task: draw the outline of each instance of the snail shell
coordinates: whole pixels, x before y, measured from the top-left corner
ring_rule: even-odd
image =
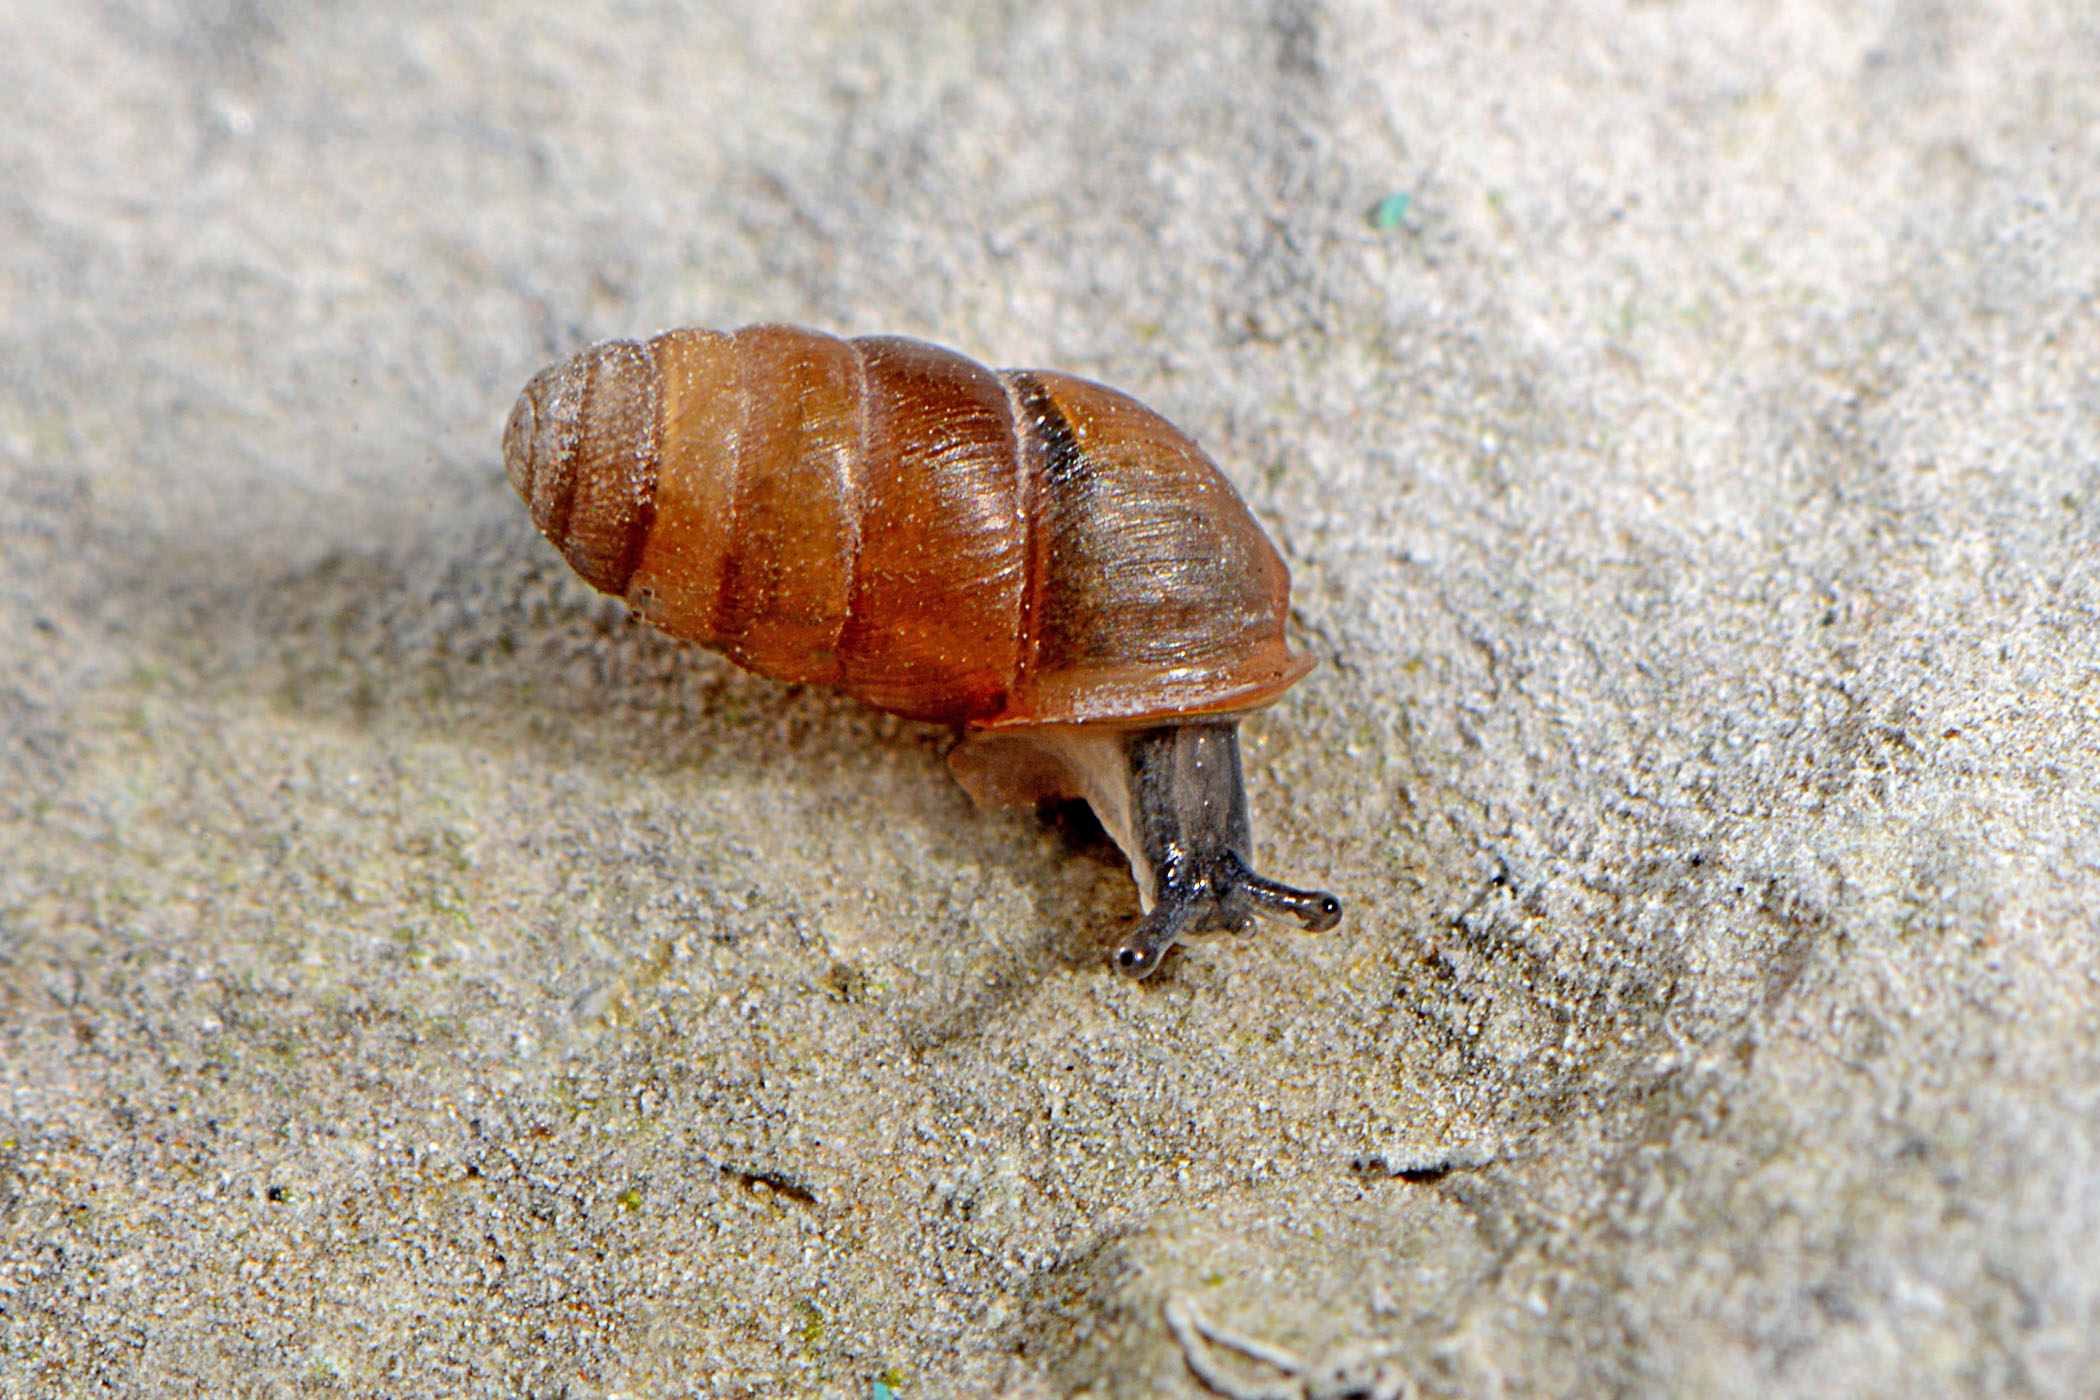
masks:
[[[993,371],[947,349],[895,336],[850,340],[767,324],[729,333],[690,329],[598,346],[535,377],[520,399],[504,436],[507,471],[538,525],[583,578],[667,632],[717,649],[742,666],[780,680],[831,685],[883,710],[913,719],[977,726],[1112,721],[1250,709],[1271,701],[1312,666],[1284,640],[1289,571],[1230,485],[1191,440],[1133,399],[1098,384],[1047,371]]]
[[[728,333],[693,328],[598,345],[535,376],[518,401],[504,434],[505,469],[538,526],[584,579],[668,633],[715,648],[743,667],[783,681],[829,685],[900,717],[967,726],[981,738],[952,755],[959,778],[981,802],[1082,795],[1130,856],[1150,919],[1121,955],[1125,970],[1144,976],[1182,933],[1269,912],[1323,928],[1340,916],[1334,899],[1252,874],[1234,716],[1271,702],[1314,664],[1285,641],[1289,571],[1230,484],[1191,439],[1126,394],[1049,370],[994,371],[940,346],[893,336],[847,340],[791,326],[759,325]]]

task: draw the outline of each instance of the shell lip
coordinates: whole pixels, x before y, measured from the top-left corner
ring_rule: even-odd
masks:
[[[1302,653],[1291,655],[1285,665],[1272,672],[1247,680],[1232,676],[1213,689],[1195,688],[1183,695],[1170,694],[1147,703],[1118,703],[1117,699],[1091,704],[1084,702],[1045,705],[1011,704],[999,715],[966,725],[971,730],[1013,729],[1064,724],[1082,724],[1138,728],[1189,718],[1217,718],[1264,709],[1317,666],[1316,657]]]

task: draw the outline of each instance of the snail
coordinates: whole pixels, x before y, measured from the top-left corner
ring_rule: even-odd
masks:
[[[1230,484],[1190,439],[1132,398],[1098,384],[1050,371],[998,371],[929,343],[892,336],[848,340],[784,325],[756,325],[730,333],[693,329],[601,344],[537,374],[516,403],[503,436],[506,473],[540,529],[582,578],[669,634],[711,647],[742,667],[781,681],[827,685],[896,716],[963,727],[950,767],[980,806],[1082,797],[1129,859],[1144,915],[1114,958],[1123,973],[1145,978],[1183,935],[1220,927],[1243,932],[1257,913],[1324,931],[1341,918],[1337,899],[1255,873],[1238,741],[1240,716],[1273,701],[1314,665],[1285,641],[1289,571]]]

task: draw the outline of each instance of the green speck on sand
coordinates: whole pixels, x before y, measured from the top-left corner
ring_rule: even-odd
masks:
[[[1391,230],[1404,224],[1411,209],[1412,197],[1409,193],[1397,192],[1388,195],[1379,201],[1372,211],[1371,220],[1375,228],[1382,232]]]

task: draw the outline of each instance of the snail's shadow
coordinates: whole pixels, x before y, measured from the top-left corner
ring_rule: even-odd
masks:
[[[946,898],[943,919],[884,921],[874,959],[934,970],[901,1005],[906,1039],[932,1044],[957,1038],[1061,972],[1096,970],[1135,904],[1121,858],[1081,806],[1032,823],[1028,814],[978,813],[943,771],[950,730],[892,719],[827,690],[776,684],[632,620],[617,603],[589,592],[540,538],[499,481],[455,485],[450,498],[400,521],[385,538],[348,538],[319,554],[274,553],[267,537],[230,548],[171,541],[129,555],[105,582],[134,639],[172,683],[203,704],[259,703],[302,724],[475,746],[521,774],[585,771],[613,785],[639,774],[683,780],[698,772],[719,792],[784,795],[796,809],[857,828],[827,838],[908,848],[924,861],[1022,892],[1032,936],[1005,919],[1003,941],[970,927],[969,899]],[[665,851],[659,867],[669,872],[706,870],[706,853]],[[764,829],[722,832],[727,843],[764,846]],[[717,805],[708,820],[738,821],[738,802]],[[689,824],[653,839],[690,841]],[[650,930],[635,930],[637,951],[650,945]]]

